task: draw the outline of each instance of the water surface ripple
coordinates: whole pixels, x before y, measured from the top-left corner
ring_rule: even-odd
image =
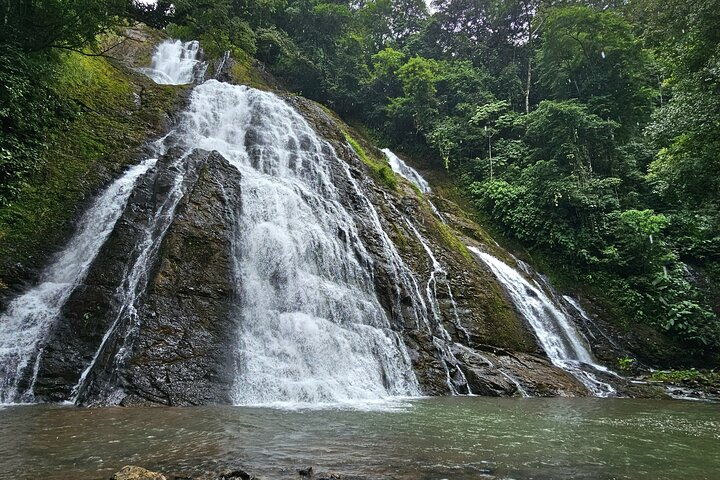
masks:
[[[670,401],[617,399],[492,399],[475,397],[412,400],[388,409],[348,410],[283,410],[243,407],[223,407],[128,409],[118,408],[86,409],[45,405],[1,407],[0,412],[0,478],[87,479],[107,478],[125,464],[136,464],[168,473],[196,474],[224,467],[241,467],[265,479],[296,478],[296,469],[311,465],[317,470],[332,471],[361,478],[422,479],[715,479],[720,469],[720,409],[717,404]]]

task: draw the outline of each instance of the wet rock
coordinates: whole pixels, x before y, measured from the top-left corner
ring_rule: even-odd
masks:
[[[313,467],[308,467],[310,468],[302,469],[298,470],[298,474],[300,477],[309,478],[313,478]]]
[[[466,366],[466,372],[473,394],[502,397],[507,396],[586,396],[590,393],[579,381],[569,374],[551,364],[547,359],[534,354],[514,352],[483,345],[483,350],[466,348],[457,351],[457,356]]]
[[[198,151],[184,158],[179,150],[171,149],[138,183],[121,218],[90,269],[85,283],[72,294],[50,334],[50,340],[40,363],[35,389],[38,399],[58,401],[68,399],[83,370],[98,356],[79,395],[80,403],[138,405],[147,404],[184,405],[228,403],[232,356],[226,354],[233,341],[234,324],[232,318],[234,287],[232,253],[234,216],[240,208],[240,173],[218,154]],[[172,222],[166,225],[150,222],[160,214],[169,217],[167,202],[175,195],[180,195]],[[126,280],[134,265],[144,262],[142,255],[148,255],[143,268],[134,270],[138,276],[137,290],[128,290]],[[140,248],[149,233],[152,239],[162,238],[159,248],[142,253]],[[136,297],[130,309],[120,301],[128,295]],[[178,174],[183,180],[177,185]]]
[[[167,480],[167,477],[160,473],[147,470],[143,468],[135,466],[125,466],[111,477],[111,480]]]
[[[217,476],[217,480],[229,480],[233,479],[246,480],[258,480],[243,470],[237,469],[233,470],[227,470],[221,473]]]

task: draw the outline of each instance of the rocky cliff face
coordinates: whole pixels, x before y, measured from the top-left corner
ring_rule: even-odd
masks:
[[[233,342],[233,316],[234,280],[231,254],[234,234],[233,218],[240,207],[239,191],[240,174],[218,154],[198,151],[182,159],[178,150],[170,150],[138,184],[123,215],[93,265],[84,284],[72,294],[56,324],[40,363],[35,388],[36,398],[51,401],[67,400],[77,393],[80,403],[104,403],[186,405],[229,402],[228,389],[231,382],[232,356],[227,354]],[[151,219],[158,214],[170,193],[178,169],[186,171],[181,199],[157,255],[141,274],[145,276],[132,294],[139,296],[134,308],[129,310],[123,302],[128,273],[136,262]],[[85,368],[95,362],[79,391],[73,392]]]

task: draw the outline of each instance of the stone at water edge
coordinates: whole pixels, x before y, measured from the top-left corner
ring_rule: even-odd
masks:
[[[172,475],[168,477],[158,472],[150,471],[141,467],[133,466],[125,466],[118,472],[113,475],[110,480],[202,480],[260,480],[256,477],[251,475],[244,471],[239,469],[225,470],[219,473],[197,477],[193,476],[189,477]]]
[[[111,480],[167,480],[167,477],[158,472],[153,472],[137,466],[124,466],[120,471],[114,474],[111,478]]]
[[[216,480],[229,480],[233,479],[246,480],[260,480],[253,476],[242,470],[236,469],[234,470],[229,470],[225,471],[218,476]]]

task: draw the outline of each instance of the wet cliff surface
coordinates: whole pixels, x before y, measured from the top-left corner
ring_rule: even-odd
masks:
[[[180,150],[172,149],[138,183],[120,220],[91,267],[86,280],[70,297],[53,328],[46,348],[41,357],[35,385],[36,399],[52,401],[69,400],[75,396],[80,403],[155,403],[169,405],[185,405],[229,402],[228,392],[233,357],[227,353],[232,348],[235,328],[232,318],[234,292],[231,251],[234,217],[239,206],[239,173],[218,154],[198,151],[184,158]],[[142,240],[172,188],[176,172],[180,169],[186,171],[181,199],[156,256],[145,266],[143,284],[136,287],[133,311],[125,311],[120,292],[128,281],[127,273],[138,260]],[[92,362],[94,368],[81,383],[81,376]]]

